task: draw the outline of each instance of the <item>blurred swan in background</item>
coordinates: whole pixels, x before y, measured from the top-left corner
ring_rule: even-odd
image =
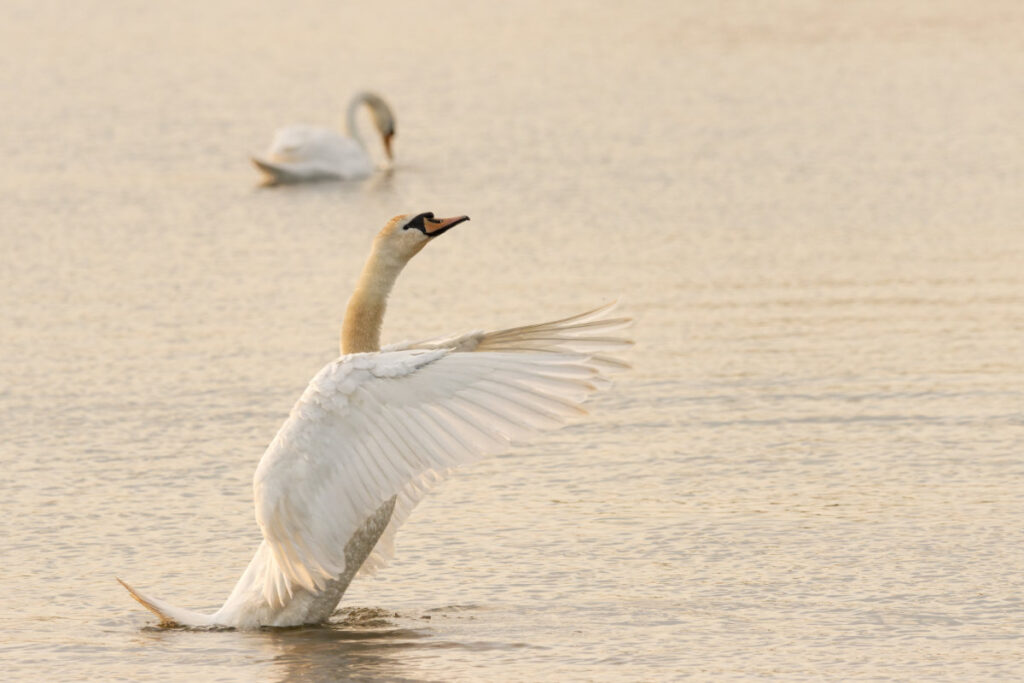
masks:
[[[391,144],[396,129],[394,116],[388,104],[378,95],[371,92],[360,92],[353,97],[347,108],[346,120],[347,136],[332,129],[306,125],[292,125],[277,130],[270,145],[262,157],[253,157],[252,161],[271,183],[289,183],[329,179],[349,180],[368,177],[374,170],[375,164],[370,154],[368,144],[357,124],[357,116],[361,107],[367,107],[380,138],[389,164],[393,158]]]
[[[427,243],[465,221],[467,216],[438,219],[430,212],[394,217],[378,234],[345,314],[341,337],[341,357],[324,367],[312,380],[259,462],[254,478],[255,515],[264,539],[225,604],[212,615],[177,608],[121,584],[165,625],[253,628],[321,623],[331,615],[356,572],[371,573],[391,559],[395,533],[427,491],[459,465],[506,449],[510,443],[562,425],[567,419],[585,412],[578,405],[607,382],[607,373],[629,366],[607,353],[622,350],[632,343],[614,333],[629,324],[629,318],[611,316],[614,304],[561,320],[492,332],[477,332],[380,347],[380,334],[387,298],[401,270]]]

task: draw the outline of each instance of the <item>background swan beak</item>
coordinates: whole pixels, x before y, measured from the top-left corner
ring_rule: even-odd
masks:
[[[393,161],[393,155],[391,145],[391,141],[393,137],[393,134],[388,134],[383,137],[383,145],[389,161]]]
[[[463,215],[449,218],[437,219],[426,219],[424,222],[424,232],[430,237],[435,237],[439,235],[460,223],[470,220],[468,216]]]

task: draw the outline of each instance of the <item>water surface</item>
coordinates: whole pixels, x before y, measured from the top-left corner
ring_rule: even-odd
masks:
[[[710,678],[979,679],[1019,675],[1024,649],[1023,579],[1024,216],[1024,14],[1015,3],[741,2],[726,12],[715,2],[391,2],[385,6],[306,0],[272,3],[11,0],[0,25],[0,424],[1,660],[5,678],[165,680],[554,680]],[[354,582],[331,626],[270,632],[161,630],[114,581],[115,574],[184,608],[216,609],[259,543],[249,487],[256,462],[310,377],[335,355],[342,309],[375,232],[392,214],[428,210],[474,218],[417,256],[396,287],[384,334],[390,340],[532,322],[573,313],[620,296],[635,317],[633,371],[592,403],[588,420],[462,471],[423,502],[400,534],[397,560],[376,578]],[[395,171],[362,183],[262,189],[247,161],[284,122],[339,124],[349,94],[367,86],[385,94],[398,116]]]

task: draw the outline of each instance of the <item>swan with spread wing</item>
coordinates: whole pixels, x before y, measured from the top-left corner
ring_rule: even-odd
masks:
[[[584,411],[578,405],[606,382],[608,373],[628,366],[613,355],[632,343],[617,334],[630,320],[612,314],[613,304],[561,320],[491,332],[478,332],[380,347],[380,333],[388,295],[405,264],[432,240],[469,219],[465,216],[439,219],[431,212],[394,217],[380,232],[345,312],[341,338],[341,356],[316,374],[260,460],[254,477],[255,515],[264,539],[224,605],[211,615],[178,608],[121,584],[165,625],[253,628],[321,623],[331,615],[356,572],[376,571],[391,558],[395,533],[428,489],[460,465],[506,449],[510,443],[559,426]]]

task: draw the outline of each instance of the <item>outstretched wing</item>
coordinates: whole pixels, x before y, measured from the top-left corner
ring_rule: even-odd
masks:
[[[393,520],[381,540],[382,549],[368,560],[368,570],[382,564],[395,531],[427,488],[456,466],[505,449],[509,443],[562,425],[566,419],[583,412],[578,405],[598,387],[610,361],[573,349],[589,345],[581,331],[594,319],[581,316],[553,323],[483,335],[471,353],[455,351],[455,347],[409,348],[345,356],[319,371],[262,458],[254,479],[256,516],[276,565],[266,571],[263,592],[270,605],[282,605],[297,586],[316,591],[345,570],[344,545],[366,518],[393,496],[398,497]],[[575,340],[559,342],[568,350],[555,349],[552,334],[559,324]],[[623,339],[606,338],[599,348],[628,344]]]
[[[629,317],[613,316],[619,303],[611,302],[593,310],[555,321],[488,332],[480,331],[388,345],[384,350],[430,349],[450,349],[456,352],[482,352],[491,351],[516,352],[581,353],[589,356],[588,364],[601,372],[590,381],[599,388],[607,381],[605,374],[629,368],[628,363],[607,354],[627,348],[633,343],[616,334],[633,322]],[[429,491],[451,473],[452,468],[441,471],[433,470],[407,485],[399,494],[389,523],[359,571],[359,575],[372,575],[394,557],[395,535],[415,507]]]

